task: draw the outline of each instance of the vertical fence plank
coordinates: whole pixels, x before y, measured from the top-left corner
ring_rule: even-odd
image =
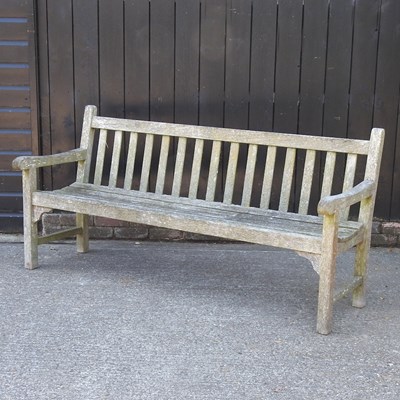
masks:
[[[400,67],[400,31],[396,28],[400,20],[400,2],[393,0],[382,0],[380,23],[379,48],[377,58],[377,66],[375,99],[373,119],[373,126],[385,128],[386,134],[377,195],[377,201],[375,209],[375,215],[381,218],[399,220],[400,215],[400,122],[397,117],[400,115],[399,104]]]
[[[84,110],[85,105],[99,105],[99,68],[98,61],[99,57],[98,50],[98,4],[97,0],[86,0],[88,1],[73,0],[73,4],[74,64],[74,83],[76,88],[74,93],[76,141],[79,144],[83,118]]]
[[[56,3],[50,2],[47,3],[48,16],[48,51],[49,57],[50,101],[51,145],[51,151],[54,153],[65,151],[76,147],[75,129],[74,122],[74,97],[73,62],[72,9],[71,2],[64,0]],[[53,188],[58,188],[73,181],[75,176],[75,167],[72,163],[67,165],[57,166],[52,168],[53,183]]]
[[[223,126],[224,91],[224,78],[225,32],[226,0],[203,0],[201,6],[200,73],[199,116],[199,125],[214,126]]]
[[[115,117],[124,117],[124,66],[123,62],[124,56],[123,6],[123,0],[99,0],[99,61],[100,95],[100,107],[99,114]]]
[[[145,120],[149,120],[149,106],[150,54],[150,41],[149,37],[150,33],[150,2],[147,0],[125,0],[124,42],[125,78],[124,86],[125,94],[125,114],[127,118],[131,118]]]
[[[276,39],[277,7],[277,0],[253,0],[252,15],[251,56],[251,64],[250,87],[249,100],[250,104],[249,109],[249,129],[272,131],[273,115],[274,89],[275,63]]]
[[[200,41],[200,0],[194,0],[190,1],[184,0],[176,0],[176,24],[175,85],[175,121],[180,123],[193,124],[198,124],[198,111],[199,75],[199,59],[200,55],[199,51]]]
[[[150,78],[150,119],[160,121],[173,122],[174,114],[174,50],[175,46],[174,35],[175,30],[174,21],[174,0],[152,0],[150,4]]]

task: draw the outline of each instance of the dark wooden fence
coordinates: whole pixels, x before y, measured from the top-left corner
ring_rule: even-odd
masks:
[[[290,132],[339,137],[368,138],[372,127],[384,127],[387,133],[376,215],[387,220],[400,218],[400,147],[398,117],[399,111],[400,63],[400,0],[111,0],[37,0],[37,16],[41,142],[41,151],[45,154],[73,148],[78,145],[84,105],[95,104],[103,115],[207,125]],[[47,187],[57,187],[73,179],[74,171],[69,167],[60,167],[44,173],[43,184]]]

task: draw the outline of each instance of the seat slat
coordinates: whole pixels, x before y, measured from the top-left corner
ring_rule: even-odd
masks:
[[[94,184],[99,185],[101,184],[103,172],[104,165],[105,153],[107,145],[107,130],[105,129],[101,129],[100,131],[99,138],[97,154],[96,161],[94,179]]]
[[[108,186],[111,187],[116,187],[118,176],[119,165],[121,152],[122,142],[122,131],[116,131],[114,137],[114,141],[112,157],[110,172],[109,182]]]
[[[162,138],[161,145],[159,163],[157,174],[156,187],[155,192],[161,194],[163,193],[164,189],[166,172],[168,156],[170,143],[170,136],[163,136]]]
[[[208,178],[207,182],[206,199],[208,201],[214,201],[215,197],[215,193],[220,161],[221,145],[221,141],[213,141],[211,156],[210,163]]]
[[[280,202],[279,205],[279,211],[288,211],[291,191],[293,178],[294,169],[296,156],[296,149],[288,148],[286,152],[286,156],[282,181]]]
[[[150,135],[146,135],[146,138],[143,158],[142,169],[139,189],[141,191],[147,192],[149,183],[150,170],[152,155],[154,140],[154,135],[148,134]]]
[[[304,167],[302,185],[300,197],[299,210],[297,211],[301,214],[306,214],[308,213],[310,197],[313,177],[315,164],[316,152],[313,150],[307,150],[306,157]]]
[[[126,169],[125,174],[124,185],[124,189],[130,190],[132,186],[133,175],[136,156],[137,144],[138,137],[137,133],[131,131],[130,135],[128,152]]]
[[[241,205],[246,207],[250,206],[252,191],[255,171],[256,162],[257,158],[258,146],[253,144],[249,145],[248,152],[243,188],[243,192]]]
[[[34,203],[45,204],[56,201],[62,209],[119,218],[130,221],[163,226],[166,222],[171,228],[193,231],[200,233],[206,229],[210,232],[211,225],[217,236],[232,238],[240,231],[240,238],[258,243],[266,243],[296,250],[319,252],[322,229],[322,219],[317,217],[303,216],[292,219],[291,214],[247,208],[251,212],[245,211],[240,206],[221,204],[211,203],[199,200],[183,199],[174,202],[170,196],[134,191],[127,191],[118,188],[114,189],[106,187],[99,188],[92,185],[71,186],[58,191],[50,192],[38,192],[34,194]],[[362,224],[353,223],[340,228],[339,236],[342,241],[348,241],[360,234]]]
[[[226,204],[231,204],[232,202],[236,173],[238,159],[239,151],[239,143],[231,143],[230,148],[228,164],[226,177],[224,193],[223,202]]]
[[[200,139],[196,139],[194,153],[191,173],[191,177],[189,189],[189,198],[193,199],[197,197],[199,182],[202,158],[203,155],[204,141]]]
[[[173,181],[172,192],[172,196],[179,196],[181,188],[183,171],[184,164],[186,152],[186,148],[187,140],[185,137],[181,137],[178,141],[177,155],[176,156],[175,167]]]

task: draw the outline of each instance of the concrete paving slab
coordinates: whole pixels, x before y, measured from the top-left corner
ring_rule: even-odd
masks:
[[[327,337],[315,333],[315,322],[318,279],[309,262],[293,253],[259,246],[237,244],[151,243],[102,241],[91,243],[91,252],[77,255],[73,244],[53,244],[40,247],[40,268],[31,272],[23,268],[23,246],[19,243],[0,243],[1,258],[0,269],[0,399],[85,399],[396,399],[400,398],[400,294],[400,250],[373,248],[371,254],[367,307],[362,310],[351,308],[349,298],[335,304],[333,333]],[[351,273],[352,252],[340,257],[338,264],[339,282]]]

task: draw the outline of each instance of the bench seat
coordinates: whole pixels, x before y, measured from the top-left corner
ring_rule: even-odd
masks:
[[[86,214],[95,212],[98,216],[107,217],[156,226],[188,231],[203,234],[210,234],[210,227],[215,230],[215,236],[233,240],[240,240],[279,247],[289,248],[296,251],[321,254],[322,226],[324,221],[321,217],[269,210],[252,207],[245,209],[241,206],[186,198],[176,198],[172,196],[138,191],[128,191],[118,188],[112,188],[90,184],[75,183],[60,190],[33,193],[33,204],[39,206],[53,208],[55,203],[60,210]],[[359,222],[343,221],[339,224],[338,239],[339,246],[344,250],[353,246],[361,241],[363,236],[363,225]]]

